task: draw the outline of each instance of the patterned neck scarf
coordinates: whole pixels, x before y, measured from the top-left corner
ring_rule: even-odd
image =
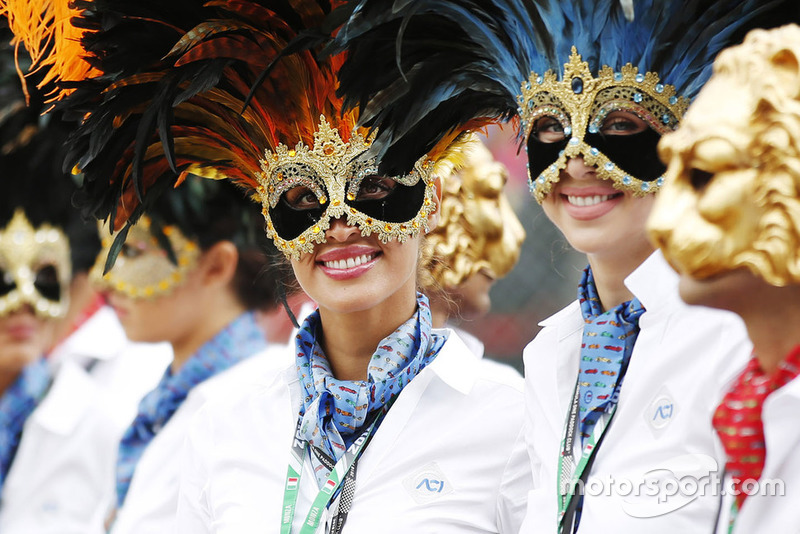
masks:
[[[590,267],[586,267],[578,291],[578,296],[582,313],[585,323],[582,340],[579,379],[579,400],[581,444],[584,445],[602,414],[611,410],[617,403],[616,395],[625,373],[639,332],[638,320],[645,310],[637,298],[621,304],[611,310],[603,312]]]
[[[369,364],[367,381],[350,381],[338,380],[332,376],[330,365],[316,341],[319,318],[318,310],[308,316],[301,327],[296,338],[297,358],[297,370],[304,397],[300,415],[302,419],[300,434],[305,441],[325,453],[335,461],[341,458],[349,445],[357,436],[357,432],[374,412],[393,400],[416,375],[435,358],[445,341],[445,337],[431,333],[431,317],[427,296],[417,293],[417,313],[380,342]],[[322,487],[330,471],[313,453],[311,458],[319,486]]]
[[[48,365],[44,358],[41,358],[25,367],[12,385],[5,391],[0,399],[0,491],[1,491],[17,450],[21,437],[24,424],[28,418],[44,397],[51,383],[51,377]]]
[[[746,368],[725,396],[714,414],[713,425],[719,436],[727,455],[726,467],[733,480],[734,486],[739,491],[734,504],[734,514],[741,506],[747,496],[742,490],[743,482],[749,479],[759,481],[765,462],[766,448],[762,414],[763,403],[770,394],[792,380],[800,374],[800,346],[798,346],[782,361],[774,373],[768,375],[762,371],[756,358],[752,358]]]
[[[158,385],[140,401],[136,417],[126,431],[121,441],[118,455],[116,473],[117,507],[121,507],[124,501],[137,464],[145,449],[181,405],[191,390],[200,383],[226,370],[241,361],[263,350],[267,346],[263,331],[257,326],[252,312],[246,312],[231,322],[228,326],[207,342],[173,375],[169,367]]]

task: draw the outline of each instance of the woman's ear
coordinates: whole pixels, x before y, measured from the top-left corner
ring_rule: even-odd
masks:
[[[436,176],[434,180],[434,208],[428,216],[428,232],[433,231],[437,227],[440,215],[440,211],[442,198],[442,185],[440,177]]]
[[[221,241],[216,243],[204,252],[201,257],[200,264],[202,275],[202,282],[206,285],[230,286],[237,270],[239,255],[238,250],[235,244],[229,241]]]

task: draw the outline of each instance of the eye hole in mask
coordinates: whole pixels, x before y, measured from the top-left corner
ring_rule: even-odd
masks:
[[[391,178],[374,175],[370,175],[363,178],[358,187],[358,192],[354,200],[345,200],[346,204],[370,217],[391,223],[401,223],[411,220],[417,215],[423,204],[424,200],[426,185],[423,180],[419,180],[412,186],[403,185]]]
[[[47,264],[41,267],[36,271],[36,275],[34,281],[34,286],[41,295],[48,300],[55,302],[60,301],[61,289],[57,271],[54,265]]]
[[[4,296],[12,291],[16,288],[16,283],[12,275],[8,272],[4,270],[0,269],[0,296]]]
[[[318,195],[305,186],[297,186],[287,191],[281,196],[276,205],[269,210],[276,233],[283,239],[288,240],[294,239],[310,227],[320,221],[327,207],[327,198],[325,204],[321,203]],[[327,197],[327,191],[323,191]]]

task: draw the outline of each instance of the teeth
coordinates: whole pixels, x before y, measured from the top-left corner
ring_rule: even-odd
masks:
[[[578,206],[592,206],[608,200],[614,195],[595,195],[593,196],[567,196],[567,199],[570,204]]]
[[[376,256],[373,254],[367,254],[356,257],[352,257],[345,260],[336,260],[323,262],[326,267],[332,269],[345,269],[352,268],[371,261]]]

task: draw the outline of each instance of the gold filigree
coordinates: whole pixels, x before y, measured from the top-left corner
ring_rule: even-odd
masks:
[[[568,140],[567,145],[553,164],[549,166],[537,177],[529,176],[530,190],[540,204],[559,178],[559,172],[566,167],[567,159],[582,156],[587,164],[595,166],[599,177],[614,181],[615,187],[641,195],[654,192],[664,183],[661,178],[652,182],[643,181],[626,173],[605,155],[585,141],[585,134],[598,132],[606,115],[613,111],[621,110],[635,113],[657,132],[664,134],[676,128],[688,106],[688,99],[676,96],[674,86],[662,84],[655,72],[639,73],[637,67],[627,63],[618,73],[608,66],[603,66],[595,78],[588,65],[573,46],[569,62],[565,63],[561,80],[554,71],[549,70],[542,75],[532,71],[528,80],[522,83],[518,102],[523,134],[528,139],[535,123],[541,116],[552,116],[561,122]]]
[[[431,173],[432,163],[424,157],[416,162],[413,171],[406,176],[391,178],[404,186],[414,186],[421,178],[426,185],[423,204],[416,216],[410,220],[399,223],[383,221],[362,213],[347,203],[354,200],[362,179],[377,172],[377,164],[374,158],[364,159],[372,141],[354,130],[348,142],[343,141],[338,131],[332,127],[325,117],[321,115],[319,125],[314,134],[314,144],[311,148],[300,142],[292,149],[280,143],[274,152],[267,150],[261,164],[263,172],[257,177],[259,184],[256,195],[262,204],[262,212],[266,220],[266,234],[287,257],[297,259],[304,253],[311,252],[315,244],[324,242],[326,232],[334,219],[347,216],[347,224],[358,226],[364,236],[375,234],[385,243],[391,240],[405,241],[428,229],[428,215],[435,209],[435,188]],[[325,208],[321,218],[294,239],[283,239],[276,231],[270,212],[285,192],[297,186],[307,187]]]
[[[18,208],[6,227],[0,231],[0,271],[6,278],[6,283],[14,288],[0,298],[0,316],[5,315],[27,304],[31,306],[37,315],[47,318],[60,318],[66,314],[69,303],[69,287],[71,276],[71,264],[69,243],[68,239],[62,230],[46,223],[35,229],[25,215],[22,209]],[[58,301],[51,300],[42,295],[36,287],[36,278],[41,269],[51,265],[55,270],[60,289]]]
[[[185,282],[188,273],[196,267],[200,254],[200,248],[195,242],[185,237],[176,226],[167,226],[162,229],[176,255],[177,265],[172,263],[150,230],[151,220],[145,215],[130,230],[123,247],[112,269],[103,276],[103,270],[108,253],[116,234],[109,235],[106,225],[101,226],[102,249],[90,273],[90,280],[98,289],[114,291],[135,299],[149,299],[166,295]]]
[[[800,77],[800,26],[786,26],[771,31],[755,30],[748,34],[743,44],[723,51],[714,62],[714,73],[697,96],[678,130],[662,139],[659,148],[662,159],[668,163],[666,183],[656,202],[648,222],[648,231],[667,259],[679,272],[696,279],[714,278],[745,267],[774,287],[800,283],[800,100],[797,81]]]
[[[509,172],[502,163],[494,160],[491,153],[477,136],[472,134],[464,141],[462,161],[448,167],[438,164],[435,173],[440,177],[442,184],[440,215],[437,227],[426,236],[423,257],[425,261],[422,289],[427,295],[442,289],[446,291],[454,289],[482,271],[491,279],[503,278],[516,265],[525,236],[525,231],[513,210],[504,191]],[[445,167],[441,173],[439,167]]]

